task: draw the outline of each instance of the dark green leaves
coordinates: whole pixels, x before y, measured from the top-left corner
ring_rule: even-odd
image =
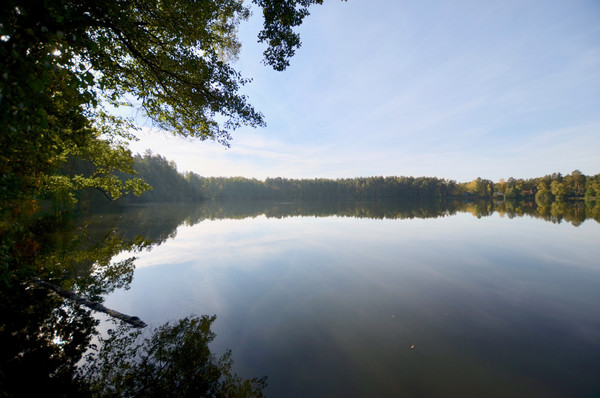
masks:
[[[156,1],[134,0],[44,0],[5,0],[0,7],[0,121],[0,173],[11,186],[0,187],[0,200],[10,202],[22,194],[31,197],[43,193],[70,199],[69,190],[90,187],[101,189],[111,197],[117,197],[129,189],[139,193],[142,187],[133,180],[120,185],[113,177],[115,169],[127,173],[122,143],[115,145],[110,137],[127,135],[128,127],[113,123],[116,132],[107,132],[104,113],[98,104],[108,103],[116,107],[127,106],[126,98],[134,98],[146,115],[159,127],[175,134],[202,140],[209,139],[229,145],[232,131],[242,126],[265,126],[264,117],[250,105],[239,89],[250,81],[231,66],[241,49],[237,31],[239,23],[249,18],[249,8],[240,0],[170,0]],[[323,0],[254,0],[262,8],[265,24],[258,40],[268,43],[264,61],[278,70],[283,70],[300,44],[299,35],[293,31],[309,15],[308,7],[313,4],[321,4]],[[67,180],[58,170],[74,155],[97,166],[94,175],[69,175]],[[99,144],[104,139],[111,145]],[[13,205],[5,202],[5,209]]]
[[[243,380],[231,371],[233,362],[229,351],[217,359],[210,351],[208,344],[216,337],[210,328],[216,317],[206,315],[201,317],[185,318],[173,324],[164,324],[145,337],[141,331],[129,331],[127,327],[122,326],[115,330],[110,331],[108,338],[102,341],[102,348],[96,356],[91,356],[85,372],[92,390],[97,396],[132,397],[136,396],[157,397],[263,397],[262,391],[266,385],[265,378]]]
[[[264,51],[264,64],[272,66],[275,70],[282,71],[289,67],[290,58],[295,54],[295,50],[301,46],[300,35],[292,29],[302,24],[304,18],[310,14],[308,8],[311,4],[322,4],[324,0],[253,0],[263,11],[264,22],[263,29],[258,36],[260,42],[268,44],[268,48]]]

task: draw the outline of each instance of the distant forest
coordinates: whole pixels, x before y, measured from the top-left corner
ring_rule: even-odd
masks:
[[[118,200],[127,203],[193,201],[227,199],[268,199],[272,200],[333,199],[359,200],[364,199],[412,199],[468,197],[519,200],[534,200],[539,203],[547,203],[578,199],[594,199],[600,197],[600,174],[587,176],[576,170],[566,176],[556,173],[542,177],[527,179],[510,178],[496,182],[486,179],[478,178],[469,182],[461,182],[433,177],[367,177],[336,179],[303,179],[269,178],[262,180],[239,177],[204,177],[192,172],[179,173],[175,163],[149,151],[142,155],[135,156],[135,169],[139,176],[154,188],[140,196],[128,195]]]

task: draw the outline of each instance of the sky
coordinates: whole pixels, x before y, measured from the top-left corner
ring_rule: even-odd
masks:
[[[576,169],[587,175],[600,174],[600,2],[596,0],[411,1],[389,0],[326,0],[323,5],[314,6],[299,31],[303,43],[285,72],[276,72],[261,63],[264,46],[255,39],[262,23],[260,11],[255,9],[253,17],[239,27],[242,51],[234,67],[253,80],[241,90],[256,109],[264,114],[268,127],[235,129],[230,149],[216,142],[177,138],[141,121],[140,140],[129,145],[133,152],[142,153],[148,149],[176,162],[179,172],[192,171],[203,176],[239,176],[261,179],[269,177],[305,178],[343,178],[377,176],[431,176],[465,182],[480,177],[496,181],[502,178],[530,178],[558,172],[566,174]]]

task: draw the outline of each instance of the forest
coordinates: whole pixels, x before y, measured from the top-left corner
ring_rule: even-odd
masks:
[[[8,0],[0,3],[0,201],[0,396],[78,396],[262,396],[264,379],[242,380],[231,372],[231,355],[213,356],[207,345],[215,337],[209,328],[215,317],[186,318],[151,331],[145,346],[136,346],[136,335],[122,328],[97,342],[100,349],[86,372],[78,365],[89,357],[98,322],[83,302],[101,303],[105,294],[116,288],[126,288],[131,281],[132,259],[110,265],[110,258],[124,250],[141,249],[150,244],[140,235],[128,240],[112,227],[99,232],[88,225],[72,225],[81,214],[74,215],[73,208],[114,202],[125,194],[139,195],[156,185],[147,195],[148,200],[198,200],[185,181],[168,162],[146,171],[127,147],[138,129],[132,120],[114,109],[136,109],[161,129],[180,136],[217,141],[228,146],[233,131],[241,126],[264,127],[264,117],[239,90],[250,80],[233,67],[241,48],[237,26],[249,18],[251,4],[240,0],[195,1],[191,0],[160,1]],[[296,29],[309,14],[308,7],[323,0],[293,1],[253,0],[264,23],[257,40],[264,44],[264,64],[282,72],[301,43]],[[157,196],[170,185],[177,185],[170,195]],[[59,295],[66,291],[77,301]],[[146,359],[140,364],[138,353]],[[97,231],[99,240],[91,239]]]
[[[170,206],[172,220],[168,228],[157,229],[155,211],[142,222],[116,222],[99,226],[98,220],[110,218],[100,213],[102,207],[145,203],[217,201],[228,199],[375,199],[486,198],[525,199],[548,205],[541,215],[556,220],[563,201],[598,198],[600,194],[600,173],[589,177],[576,170],[565,176],[558,173],[534,179],[510,179],[495,182],[481,177],[466,183],[432,177],[360,177],[348,179],[304,179],[269,178],[264,181],[238,177],[205,177],[191,172],[179,173],[176,164],[157,154],[133,155],[127,146],[139,129],[132,118],[120,116],[134,109],[152,122],[153,126],[178,136],[215,141],[228,145],[236,128],[265,126],[264,115],[250,104],[242,88],[250,79],[234,68],[241,46],[237,27],[251,16],[250,6],[241,0],[195,1],[78,0],[8,0],[0,3],[0,224],[0,396],[14,397],[25,396],[261,396],[265,385],[263,377],[243,380],[232,371],[231,352],[219,357],[210,353],[208,345],[216,336],[209,329],[215,317],[185,318],[149,331],[142,337],[125,324],[100,337],[94,308],[82,305],[82,299],[99,304],[113,291],[128,288],[133,279],[134,257],[112,261],[117,254],[144,251],[175,234],[178,206]],[[296,29],[309,14],[308,6],[322,4],[324,0],[252,0],[264,23],[257,40],[264,44],[264,64],[282,72],[302,42]],[[568,219],[579,223],[583,218],[581,207],[568,214]],[[377,214],[414,214],[397,209],[373,211]],[[472,211],[478,216],[489,213],[493,207],[481,206]],[[350,206],[343,214],[360,214],[362,209]],[[75,300],[55,293],[67,290]],[[92,215],[77,211],[87,209],[97,213]]]
[[[255,200],[259,199],[282,200],[319,200],[328,199],[351,200],[376,199],[402,199],[421,200],[429,198],[456,198],[460,197],[489,198],[511,200],[529,200],[544,204],[560,201],[585,199],[592,200],[600,195],[600,174],[587,176],[576,170],[569,174],[554,173],[543,177],[524,179],[509,178],[494,182],[488,179],[478,178],[469,182],[461,182],[433,177],[382,176],[335,179],[291,179],[279,177],[262,180],[240,177],[205,177],[192,172],[178,173],[176,164],[160,155],[147,151],[143,156],[138,154],[134,158],[136,175],[153,188],[138,196],[128,194],[116,201],[120,203],[136,203],[217,200]]]

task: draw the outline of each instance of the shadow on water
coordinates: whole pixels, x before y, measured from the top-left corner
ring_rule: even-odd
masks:
[[[553,203],[546,207],[529,202],[510,202],[436,201],[423,202],[374,201],[368,202],[319,201],[305,202],[207,202],[199,204],[166,204],[123,207],[60,221],[44,216],[28,223],[5,222],[1,231],[0,308],[1,314],[0,337],[0,396],[29,396],[43,390],[45,396],[127,395],[164,396],[170,395],[233,396],[262,396],[265,379],[241,379],[231,371],[232,361],[230,352],[219,358],[210,353],[208,345],[216,336],[209,329],[215,317],[186,318],[143,333],[125,325],[117,325],[108,337],[102,338],[96,350],[89,349],[97,333],[98,322],[91,310],[77,301],[66,299],[33,282],[38,279],[67,290],[86,300],[100,303],[107,294],[119,289],[128,289],[135,269],[135,256],[113,261],[119,253],[147,250],[175,237],[178,225],[194,225],[204,220],[249,218],[263,216],[270,218],[301,217],[348,217],[381,219],[446,218],[466,211],[479,218],[497,214],[510,218],[528,216],[555,223],[568,222],[576,227],[588,219],[600,220],[600,203]],[[85,353],[93,354],[85,366],[80,367]]]

